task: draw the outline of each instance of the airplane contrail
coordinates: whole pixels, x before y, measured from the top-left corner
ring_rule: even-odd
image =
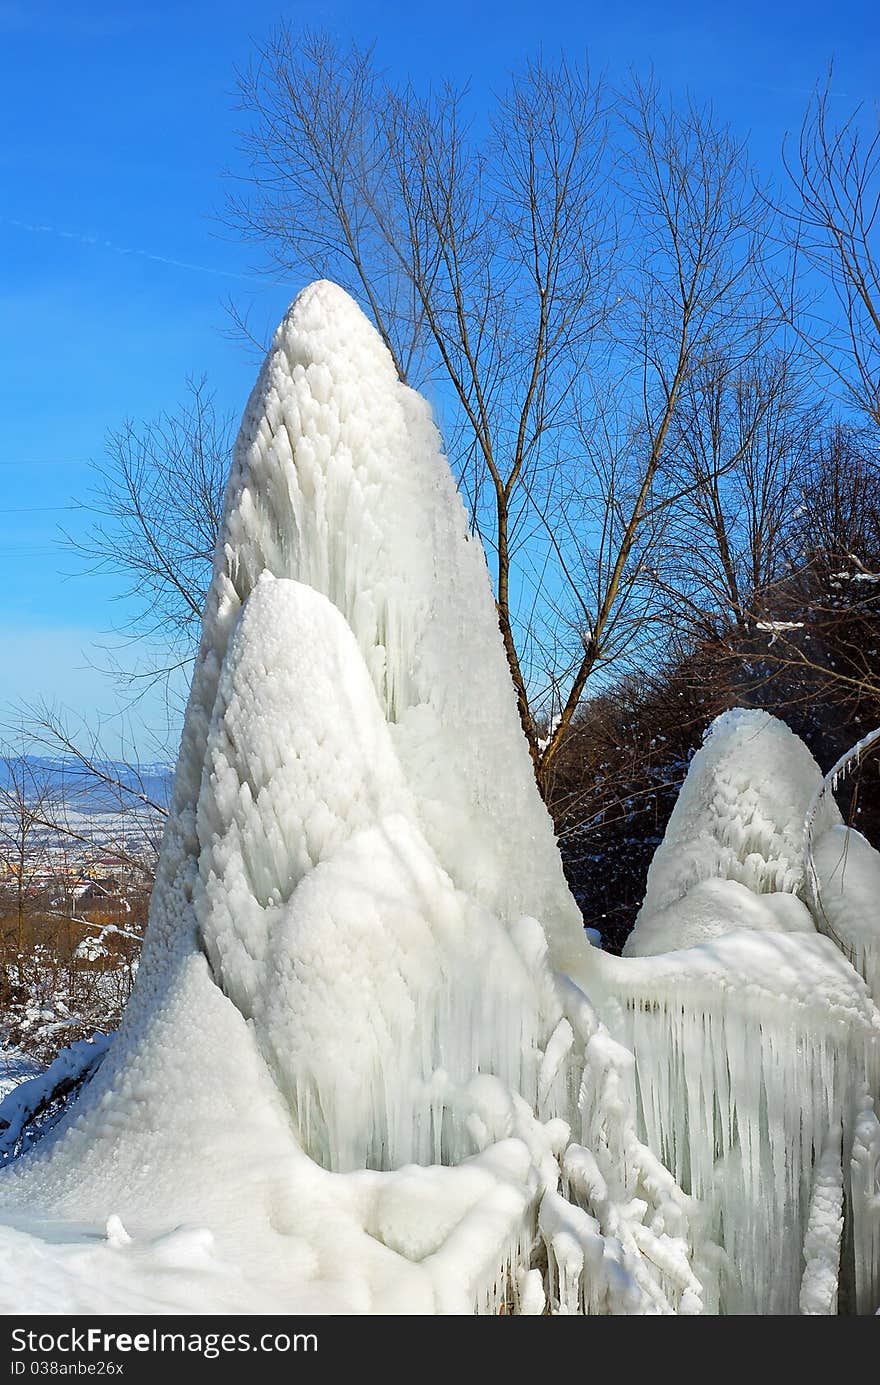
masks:
[[[122,246],[101,237],[64,229],[52,225],[28,222],[20,219],[0,215],[0,223],[35,234],[47,234],[98,249],[105,249],[122,256],[133,256],[185,270],[251,282],[262,282],[261,276],[234,272],[162,255],[139,248]]]

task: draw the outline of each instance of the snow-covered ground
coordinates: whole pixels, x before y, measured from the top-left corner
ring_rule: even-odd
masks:
[[[32,1057],[13,1047],[0,1050],[0,1101],[4,1100],[21,1083],[37,1075],[41,1070],[40,1064]]]
[[[629,957],[607,957],[584,937],[521,734],[483,553],[472,537],[425,402],[400,384],[378,335],[341,290],[321,282],[302,292],[280,327],[245,414],[233,464],[142,964],[119,1035],[64,1122],[0,1176],[0,1307],[50,1312],[600,1313],[835,1312],[839,1279],[867,1312],[880,1298],[880,1136],[872,1105],[880,1090],[880,1015],[864,978],[825,932],[805,886],[803,818],[821,775],[805,748],[772,717],[735,713],[718,723],[694,763],[655,865]],[[840,825],[827,803],[815,846]]]

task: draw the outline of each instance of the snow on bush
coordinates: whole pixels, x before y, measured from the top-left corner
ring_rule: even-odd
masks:
[[[838,1277],[866,1308],[877,1298],[876,1119],[878,1015],[861,977],[815,924],[801,896],[800,803],[812,774],[804,747],[775,722],[770,757],[750,753],[751,727],[736,720],[697,757],[651,881],[639,956],[612,958],[589,946],[569,892],[520,729],[482,550],[472,537],[425,402],[401,384],[377,335],[345,293],[322,281],[301,293],[279,329],[246,411],[233,463],[142,963],[118,1037],[63,1122],[0,1177],[0,1302],[35,1311],[458,1313],[697,1313],[707,1311],[835,1311]],[[841,1207],[860,1222],[841,1237]]]

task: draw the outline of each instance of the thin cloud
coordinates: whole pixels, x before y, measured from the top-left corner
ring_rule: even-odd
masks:
[[[48,235],[100,250],[106,250],[124,257],[136,257],[183,270],[249,282],[263,282],[260,276],[235,272],[163,255],[140,248],[122,246],[104,238],[47,224],[32,223],[16,218],[0,216],[0,223],[29,233]]]

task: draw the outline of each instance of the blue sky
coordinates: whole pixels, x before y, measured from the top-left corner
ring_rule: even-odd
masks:
[[[798,125],[810,89],[834,56],[836,93],[847,103],[876,100],[880,26],[874,1],[740,3],[730,8],[672,0],[668,4],[563,0],[544,6],[512,0],[446,0],[442,6],[370,0],[284,5],[276,3],[90,3],[86,0],[0,0],[0,524],[0,708],[22,698],[51,697],[90,717],[114,711],[113,686],[93,667],[124,613],[109,579],[70,575],[77,565],[58,544],[59,525],[76,530],[84,520],[71,506],[89,485],[88,459],[101,459],[107,429],[174,407],[190,374],[207,374],[225,408],[241,411],[257,368],[252,355],[227,337],[223,301],[230,293],[265,328],[278,319],[301,284],[268,282],[254,275],[256,250],[231,241],[216,219],[225,195],[220,170],[237,167],[234,73],[281,16],[377,43],[379,57],[392,72],[420,81],[435,76],[471,77],[475,89],[496,87],[529,50],[588,52],[593,65],[616,75],[651,64],[668,87],[708,99],[750,139],[758,168],[774,173],[783,134]],[[158,697],[141,705],[134,722],[161,726]]]

